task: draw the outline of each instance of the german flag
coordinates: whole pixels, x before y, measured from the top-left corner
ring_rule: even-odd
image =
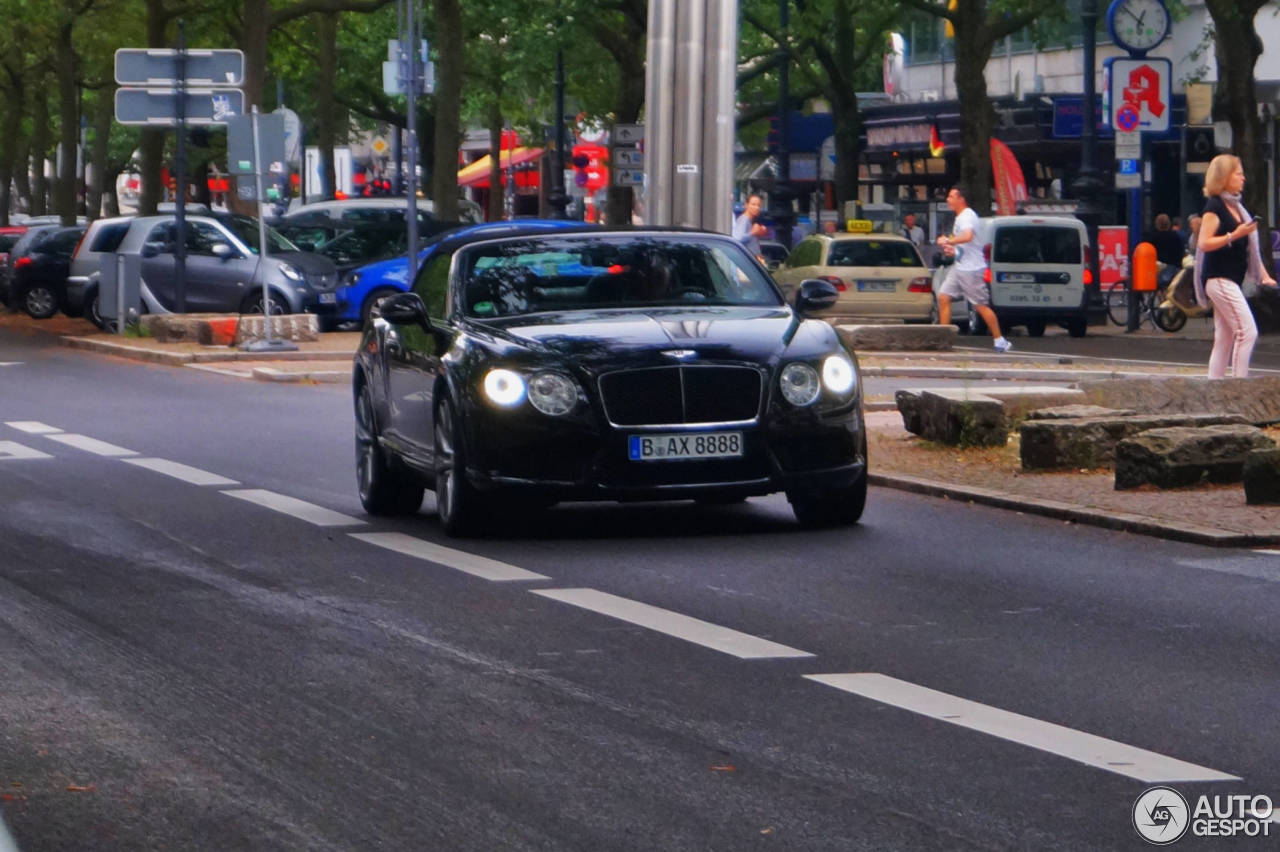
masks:
[[[931,156],[937,158],[943,156],[945,147],[940,137],[936,124],[931,126],[930,131],[929,147]]]

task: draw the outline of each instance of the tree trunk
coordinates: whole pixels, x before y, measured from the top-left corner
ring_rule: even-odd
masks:
[[[164,188],[161,176],[162,171],[166,130],[142,129],[139,147],[141,182],[137,211],[144,216],[156,214],[157,206],[163,197]],[[164,0],[146,0],[146,16],[147,46],[151,48],[167,48],[167,18]]]
[[[15,174],[15,164],[18,160],[20,131],[24,108],[23,91],[20,78],[10,72],[5,75],[12,85],[4,90],[3,95],[5,105],[4,116],[4,126],[10,131],[0,134],[0,225],[6,226],[10,224],[9,217],[12,201],[12,190]]]
[[[89,218],[97,218],[103,209],[103,201],[106,194],[115,195],[115,181],[107,183],[109,173],[113,171],[108,165],[110,134],[114,112],[113,87],[108,87],[99,91],[93,118],[94,139],[91,148],[91,160],[93,164],[92,178],[87,189],[87,204]]]
[[[318,59],[316,116],[317,120],[317,145],[319,150],[321,179],[323,198],[334,199],[338,188],[334,151],[337,135],[337,115],[336,102],[333,95],[336,85],[337,47],[337,30],[338,16],[334,13],[318,13],[316,17]]]
[[[68,20],[62,24],[58,32],[58,46],[55,66],[59,99],[60,145],[61,154],[55,188],[55,211],[61,218],[63,225],[73,225],[76,218],[77,182],[76,173],[79,130],[79,100],[76,79],[77,58],[72,41],[72,21]]]
[[[39,80],[35,88],[36,94],[33,105],[33,131],[31,139],[31,154],[32,188],[30,208],[30,214],[34,216],[45,215],[48,210],[48,181],[44,171],[49,147],[49,130],[48,95],[43,80]]]
[[[618,83],[614,111],[618,123],[637,123],[645,101],[645,75],[641,72],[644,67],[647,47],[647,19],[642,15],[624,13],[622,17],[623,38],[605,45],[612,55],[618,67]],[[613,186],[612,181],[607,190],[605,210],[606,222],[611,225],[631,223],[635,200],[633,187],[627,186]],[[617,50],[626,50],[621,55]],[[646,212],[646,222],[650,220]]]
[[[457,188],[458,150],[461,132],[460,110],[464,67],[463,43],[465,36],[459,0],[435,0],[438,60],[436,64],[435,123],[432,177],[432,195],[436,217],[446,221],[453,221],[458,219]]]
[[[975,3],[971,14],[961,16],[955,25],[955,80],[961,117],[962,141],[960,182],[966,193],[969,204],[981,217],[991,215],[991,187],[990,140],[994,123],[994,112],[988,98],[985,71],[992,49],[992,42],[983,31],[985,27],[983,9]],[[960,11],[964,12],[966,3],[960,3]]]
[[[268,46],[271,23],[269,19],[270,6],[268,0],[243,0],[243,28],[241,32],[240,47],[244,54],[245,62],[245,76],[243,86],[246,112],[254,105],[262,106],[268,55]]]
[[[862,128],[861,116],[856,94],[852,88],[829,92],[833,120],[835,155],[834,195],[837,221],[842,221],[845,216],[845,206],[847,202],[859,200],[859,179],[858,166],[861,155],[861,145],[860,136]],[[821,152],[817,171],[821,172]],[[818,226],[816,217],[813,225]]]
[[[30,214],[32,198],[32,189],[30,177],[30,157],[31,143],[30,138],[24,136],[19,141],[14,159],[14,187],[18,197],[19,206]]]
[[[489,111],[490,161],[487,221],[498,221],[503,219],[505,211],[501,161],[501,145],[503,126],[503,119],[496,91],[493,98]]]

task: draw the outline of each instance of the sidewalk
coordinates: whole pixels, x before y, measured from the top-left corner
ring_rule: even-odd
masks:
[[[962,449],[933,444],[906,432],[900,415],[890,399],[866,400],[871,484],[1145,535],[1221,547],[1280,547],[1280,506],[1247,506],[1241,485],[1206,486],[1166,491],[1151,489],[1115,492],[1112,472],[1026,473],[1021,470],[1016,432],[1004,448]],[[223,346],[211,347],[192,343],[162,344],[153,340],[103,334],[84,321],[61,317],[39,322],[12,314],[0,314],[0,330],[57,335],[64,345],[103,354],[265,381],[317,383],[350,382],[352,356],[360,338],[357,332],[323,334],[319,341],[298,343],[298,352],[246,353]],[[1070,384],[1081,379],[1143,375],[1200,375],[1204,367],[1017,353],[1013,356],[965,350],[946,352],[860,352],[864,376],[961,379],[977,381],[1004,379]],[[1267,433],[1280,444],[1280,428],[1270,428]]]

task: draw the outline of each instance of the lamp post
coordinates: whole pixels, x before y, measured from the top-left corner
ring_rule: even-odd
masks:
[[[1089,243],[1094,248],[1090,255],[1090,269],[1096,292],[1100,292],[1098,260],[1098,230],[1103,212],[1100,203],[1103,187],[1097,163],[1098,157],[1097,120],[1095,109],[1096,93],[1096,33],[1098,17],[1097,0],[1083,0],[1081,12],[1083,41],[1082,45],[1083,87],[1082,91],[1083,111],[1081,166],[1071,189],[1078,200],[1077,215],[1086,225]]]
[[[774,221],[775,237],[789,249],[792,244],[792,226],[794,219],[792,204],[793,195],[790,180],[790,137],[791,133],[790,112],[789,67],[791,56],[789,48],[789,0],[779,0],[780,44],[778,118],[779,138],[777,153],[778,174],[773,190],[770,194],[770,218]]]
[[[568,219],[566,210],[569,200],[564,184],[565,150],[566,141],[565,130],[565,112],[564,107],[565,85],[563,50],[558,48],[556,58],[556,68],[554,82],[555,114],[556,125],[554,138],[555,154],[552,160],[549,191],[547,200],[551,210],[551,219]]]

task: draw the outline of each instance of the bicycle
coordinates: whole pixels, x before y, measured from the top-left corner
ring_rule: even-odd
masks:
[[[1153,327],[1172,333],[1179,331],[1186,325],[1188,315],[1169,298],[1175,277],[1155,290],[1135,294],[1139,318],[1136,327],[1140,328],[1144,321],[1149,321]],[[1113,324],[1128,328],[1130,307],[1130,284],[1128,279],[1123,279],[1111,286],[1104,294],[1108,316]]]

